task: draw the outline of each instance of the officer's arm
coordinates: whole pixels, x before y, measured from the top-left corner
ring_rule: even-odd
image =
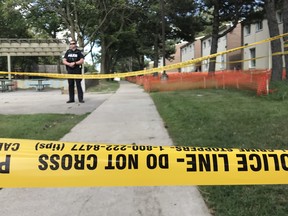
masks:
[[[75,66],[75,63],[73,62],[68,62],[66,58],[63,58],[63,61],[62,61],[64,65],[71,67]]]
[[[77,65],[82,65],[84,62],[84,58],[82,58],[74,63]]]

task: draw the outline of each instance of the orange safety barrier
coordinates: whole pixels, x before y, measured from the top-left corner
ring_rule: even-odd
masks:
[[[149,75],[133,77],[127,77],[128,81],[135,83],[144,87],[145,91],[149,92],[154,91],[170,91],[181,90],[215,88],[231,88],[251,90],[256,91],[257,95],[268,94],[269,90],[269,83],[271,71],[267,70],[250,70],[246,71],[238,70],[226,70],[224,71],[218,71],[213,73],[203,72],[189,72],[191,73],[183,72],[181,73],[177,72],[167,73],[169,79],[163,79],[162,74],[158,74],[157,76]]]

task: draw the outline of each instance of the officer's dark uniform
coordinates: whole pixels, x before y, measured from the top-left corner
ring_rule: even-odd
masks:
[[[69,93],[69,101],[73,101],[75,100],[74,95],[75,81],[76,83],[78,98],[79,102],[84,102],[83,99],[83,92],[81,84],[82,79],[68,79]],[[78,61],[83,58],[84,60],[84,56],[81,51],[77,49],[73,51],[74,50],[70,49],[68,50],[67,50],[64,56],[64,57],[67,61],[68,62],[74,62]],[[68,74],[81,74],[81,71],[82,65],[76,65],[73,67],[66,66],[66,67]]]

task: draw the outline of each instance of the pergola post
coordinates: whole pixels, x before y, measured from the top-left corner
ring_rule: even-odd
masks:
[[[8,72],[10,72],[11,72],[11,58],[10,54],[7,54],[7,58],[8,68]],[[8,79],[11,80],[11,74],[9,73],[8,75]]]

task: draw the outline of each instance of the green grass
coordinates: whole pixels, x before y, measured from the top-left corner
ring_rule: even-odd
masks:
[[[270,89],[271,89],[273,93],[271,94],[269,94],[268,99],[277,100],[287,100],[288,98],[288,83],[285,79],[285,81],[276,81],[270,82]]]
[[[34,114],[32,115],[0,115],[0,138],[30,139],[53,140],[58,140],[62,138],[66,134],[78,123],[85,118],[88,114],[83,115],[61,114]]]
[[[103,79],[99,80],[99,84],[95,86],[93,86],[87,89],[88,92],[95,92],[108,93],[112,93],[116,92],[120,85],[119,82],[115,81],[101,80]]]
[[[231,147],[287,149],[288,145],[288,101],[275,96],[259,97],[250,92],[242,92],[234,90],[194,90],[190,91],[151,93],[152,97],[172,139],[175,145],[188,146],[223,147]],[[281,215],[287,215],[288,209],[288,186],[284,185],[260,185],[258,186],[201,186],[199,188],[211,211],[214,215],[229,216]]]

